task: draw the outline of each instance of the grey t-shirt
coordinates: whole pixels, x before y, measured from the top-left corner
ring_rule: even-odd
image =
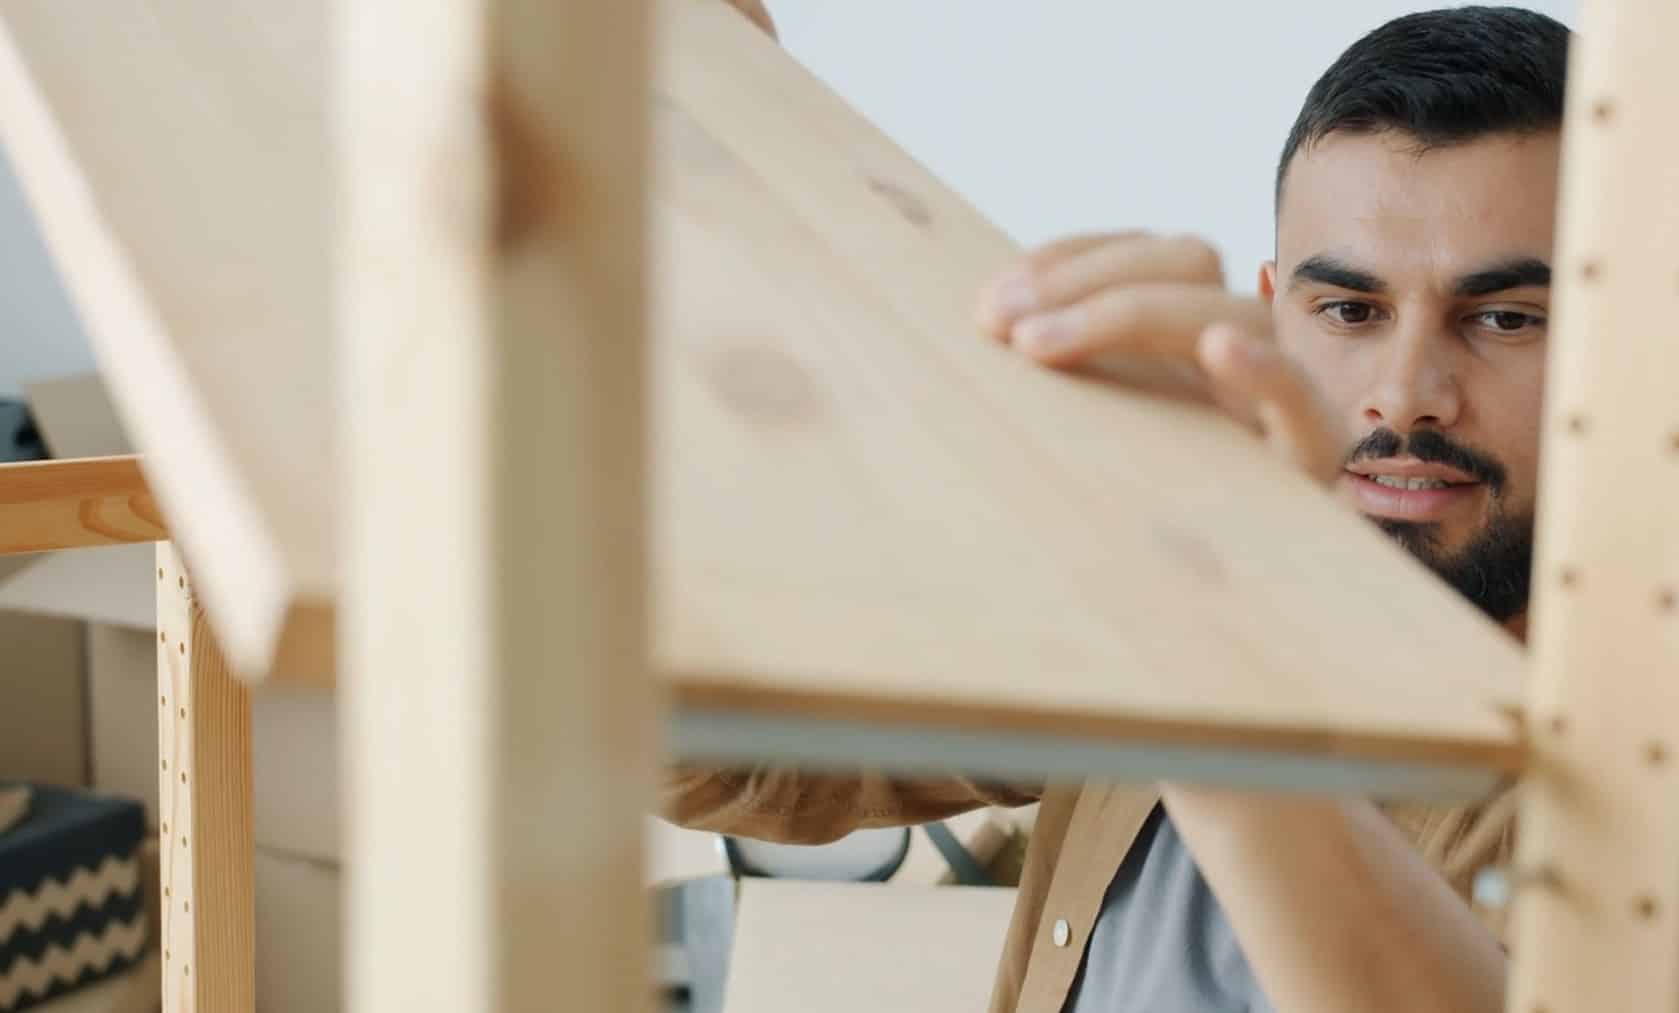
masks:
[[[1162,807],[1155,807],[1108,889],[1063,1013],[1275,1013],[1262,993],[1217,902]]]

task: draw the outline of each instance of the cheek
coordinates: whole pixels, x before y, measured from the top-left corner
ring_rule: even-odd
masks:
[[[1362,383],[1360,365],[1351,351],[1350,343],[1327,336],[1308,322],[1292,321],[1285,325],[1280,318],[1277,322],[1278,345],[1299,364],[1315,386],[1321,399],[1335,414],[1338,421],[1356,423]]]

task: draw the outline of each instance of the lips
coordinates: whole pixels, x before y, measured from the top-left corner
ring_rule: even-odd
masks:
[[[1428,522],[1442,520],[1454,509],[1470,501],[1484,484],[1452,470],[1435,465],[1399,468],[1384,466],[1379,468],[1372,462],[1364,467],[1348,470],[1347,476],[1354,498],[1362,512],[1370,516],[1414,522]],[[1407,475],[1396,471],[1411,471]]]

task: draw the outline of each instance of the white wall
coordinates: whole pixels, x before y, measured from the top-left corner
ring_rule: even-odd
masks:
[[[21,384],[90,369],[94,364],[74,312],[47,257],[29,209],[4,158],[0,152],[0,398],[18,396]]]
[[[1279,149],[1311,83],[1357,37],[1392,17],[1449,3],[1392,0],[989,0],[766,0],[791,52],[1018,240],[1030,244],[1071,231],[1110,227],[1143,227],[1206,234],[1224,251],[1227,279],[1248,292],[1272,246],[1271,187]],[[1522,5],[1575,25],[1578,0],[1530,0]]]
[[[1147,0],[768,0],[789,50],[1020,241],[1030,244],[1068,231],[1124,226],[1193,231],[1213,238],[1224,252],[1230,284],[1248,291],[1271,244],[1271,180],[1280,146],[1309,84],[1358,35],[1395,15],[1437,4],[1379,0]],[[88,368],[92,361],[7,169],[0,163],[0,396],[17,393],[18,383]],[[1579,0],[1530,0],[1528,5],[1573,23]]]

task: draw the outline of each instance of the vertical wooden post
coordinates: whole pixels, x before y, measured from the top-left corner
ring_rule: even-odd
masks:
[[[1674,388],[1679,366],[1679,177],[1674,122],[1679,109],[1679,68],[1667,44],[1679,34],[1679,5],[1670,0],[1599,0],[1585,4],[1572,55],[1552,321],[1532,642],[1535,666],[1530,692],[1533,766],[1524,786],[1518,853],[1523,888],[1516,896],[1510,1011],[1670,1013],[1679,1006],[1679,730],[1679,399]]]
[[[341,167],[340,341],[348,516],[340,650],[348,787],[348,1005],[355,1010],[645,1010],[653,998],[645,954],[650,938],[639,841],[657,753],[652,688],[643,665],[642,519],[643,221],[649,54],[646,4],[629,0],[373,0],[343,5],[337,38]]]
[[[193,593],[192,586],[173,544],[158,543],[157,568],[160,795],[159,810],[163,971],[162,984],[164,1013],[250,1013],[255,1003],[254,946],[252,766],[249,691],[233,679]]]

